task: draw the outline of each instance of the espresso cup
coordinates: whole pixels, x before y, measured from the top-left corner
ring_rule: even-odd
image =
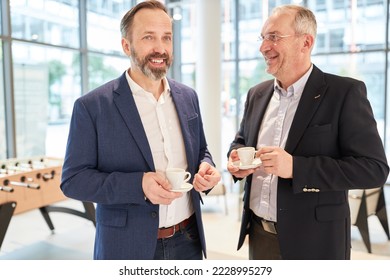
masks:
[[[190,172],[188,172],[181,168],[170,168],[166,169],[166,176],[168,180],[172,186],[172,188],[177,190],[178,189],[182,188],[183,184],[189,181],[191,177],[191,176]]]
[[[242,147],[237,149],[238,155],[240,159],[241,164],[245,166],[245,165],[249,165],[253,163],[254,158],[256,151],[254,147]]]

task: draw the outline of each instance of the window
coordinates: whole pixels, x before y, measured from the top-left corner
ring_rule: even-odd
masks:
[[[343,0],[333,0],[333,8],[336,9],[344,9],[345,7],[345,1]]]
[[[193,36],[193,34],[196,34],[195,9],[194,5],[186,5],[182,7],[182,12],[183,16],[180,22],[181,27],[181,31],[174,34],[174,40],[179,40],[181,43],[181,63],[195,63],[196,59],[196,52],[195,48],[196,42],[196,36]]]
[[[15,117],[17,141],[16,142],[18,157],[24,157],[45,155],[56,156],[64,156],[68,130],[68,124],[70,117],[74,100],[81,95],[80,79],[78,71],[80,66],[77,52],[25,43],[13,43],[13,52],[14,86]]]
[[[0,5],[0,23],[2,23],[2,5]],[[0,32],[0,36],[3,32],[2,27],[3,24],[1,24]]]
[[[13,66],[9,65],[4,69],[12,69],[15,119],[14,137],[16,145],[15,152],[15,157],[26,157],[40,155],[64,157],[69,124],[75,99],[90,90],[122,74],[129,66],[129,60],[122,53],[119,23],[123,14],[134,5],[135,1],[127,0],[88,1],[83,3],[77,0],[38,0],[34,1],[18,0],[10,0],[11,35],[1,38],[11,45]],[[0,135],[5,135],[5,118],[4,105],[3,66],[0,70]],[[7,149],[6,141],[0,141],[0,158],[5,158]],[[80,39],[80,34],[85,35],[80,26],[87,26],[88,38]],[[83,43],[88,41],[88,46]]]
[[[382,0],[365,0],[367,1],[367,5],[384,5],[386,1]]]
[[[90,54],[88,60],[89,83],[88,86],[90,90],[91,90],[111,80],[120,76],[125,70],[129,68],[130,62],[128,58],[126,57],[123,58],[113,57],[97,54]]]
[[[0,46],[6,42],[12,44],[13,67],[0,67],[0,135],[5,139],[6,128],[4,96],[4,69],[13,69],[16,131],[17,157],[42,154],[63,156],[73,104],[75,99],[90,90],[122,74],[130,66],[128,58],[123,55],[119,25],[121,18],[139,0],[106,0],[102,1],[54,0],[10,0],[12,34],[1,34]],[[368,97],[372,105],[381,135],[386,139],[390,139],[384,133],[387,122],[385,112],[385,97],[388,91],[384,86],[390,84],[385,73],[386,61],[386,43],[387,1],[381,0],[359,0],[355,2],[343,0],[309,0],[299,2],[315,10],[318,26],[318,32],[312,60],[325,71],[341,75],[351,76],[364,81],[367,85]],[[221,0],[221,52],[222,56],[221,99],[223,127],[237,131],[247,91],[252,85],[273,77],[265,73],[264,61],[259,51],[259,43],[256,39],[261,31],[263,21],[275,6],[297,2],[292,0]],[[183,18],[177,25],[179,29],[174,35],[181,49],[175,60],[181,72],[181,82],[195,88],[197,55],[196,20],[196,0],[184,0],[173,3],[181,6]],[[0,158],[5,157],[7,149],[5,141],[0,141]],[[7,61],[0,52],[1,65]],[[231,140],[231,132],[221,138]],[[82,26],[86,26],[86,33],[80,31]],[[168,5],[174,1],[163,1]],[[222,133],[227,133],[228,129],[223,129]],[[351,3],[357,4],[351,8]]]
[[[120,55],[123,53],[121,45],[120,20],[123,16],[132,6],[133,1],[129,0],[115,1],[103,1],[87,0],[87,40],[89,49],[110,54],[115,54]]]
[[[314,47],[313,53],[319,52],[320,53],[324,52],[326,49],[326,35],[324,34],[318,34],[317,32],[317,36],[316,41]]]
[[[183,83],[193,88],[195,88],[195,78],[196,80],[195,73],[196,73],[194,64],[185,64],[187,65],[182,65],[181,69],[182,79],[182,83]]]
[[[338,51],[342,51],[344,48],[344,40],[343,42],[344,36],[344,30],[342,29],[337,29],[333,30],[329,30],[329,49],[336,52]]]
[[[223,1],[222,8],[224,12],[222,20],[222,24],[221,29],[222,33],[221,37],[222,43],[222,56],[224,61],[234,59],[236,55],[237,43],[236,36],[237,38],[237,32],[235,27],[236,17],[236,10],[233,1]],[[252,40],[255,41],[255,38]]]
[[[6,140],[5,117],[5,106],[4,102],[5,98],[4,93],[4,89],[3,76],[4,78],[3,71],[3,66],[2,68],[3,62],[3,56],[1,51],[0,54],[0,136],[2,140],[1,142],[0,140],[0,159],[2,159],[6,158]],[[0,39],[0,50],[2,50],[2,42]]]
[[[324,0],[317,0],[316,3],[316,10],[317,12],[321,11],[325,11],[326,9],[326,1]]]
[[[79,15],[78,2],[77,0],[69,1],[47,1],[24,1],[10,0],[11,8],[11,15],[12,37],[25,40],[61,46],[73,47],[77,48],[80,46],[79,39]]]

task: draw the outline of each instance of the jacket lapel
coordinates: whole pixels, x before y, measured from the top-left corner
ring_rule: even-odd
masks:
[[[119,83],[118,87],[114,91],[114,102],[117,107],[119,112],[127,126],[135,141],[138,147],[142,153],[151,170],[155,171],[155,168],[148,140],[138,111],[132,94],[127,81],[125,74],[123,74],[119,79]]]
[[[190,165],[193,161],[193,155],[189,148],[190,146],[189,140],[190,134],[188,125],[187,106],[190,99],[186,99],[185,94],[183,94],[184,90],[179,88],[176,83],[172,80],[168,79],[170,89],[172,98],[175,106],[179,121],[182,132],[182,135],[184,143],[187,160],[187,163]],[[189,170],[191,170],[195,167],[191,166],[188,166]]]
[[[291,126],[290,132],[287,141],[285,148],[287,152],[292,153],[296,147],[304,132],[308,126],[317,109],[324,97],[326,92],[326,84],[324,80],[324,73],[315,66],[313,66],[312,72],[307,82],[303,92]]]
[[[274,91],[274,83],[271,79],[268,84],[265,85],[265,88],[256,89],[256,92],[253,97],[253,101],[254,107],[250,109],[255,113],[247,114],[253,117],[251,120],[246,120],[250,126],[247,146],[251,146],[256,147],[258,139],[258,134],[260,129],[261,123],[269,103]]]

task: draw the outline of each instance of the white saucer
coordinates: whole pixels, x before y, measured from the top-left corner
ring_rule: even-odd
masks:
[[[260,166],[261,165],[261,161],[260,158],[255,158],[252,163],[253,164],[247,165],[241,165],[243,164],[239,161],[237,161],[233,162],[234,165],[239,167],[240,170],[244,170],[256,168]]]
[[[193,185],[189,183],[184,183],[180,189],[173,189],[170,191],[175,192],[187,192],[193,188]]]

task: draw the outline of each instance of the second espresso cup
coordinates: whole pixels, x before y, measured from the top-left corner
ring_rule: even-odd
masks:
[[[170,168],[166,169],[166,176],[168,180],[172,186],[172,188],[177,190],[178,189],[182,188],[183,184],[189,181],[191,177],[191,176],[190,172],[188,172],[181,168]]]
[[[237,149],[238,155],[240,159],[241,164],[244,165],[249,165],[253,163],[254,158],[256,151],[254,147],[242,147]]]

